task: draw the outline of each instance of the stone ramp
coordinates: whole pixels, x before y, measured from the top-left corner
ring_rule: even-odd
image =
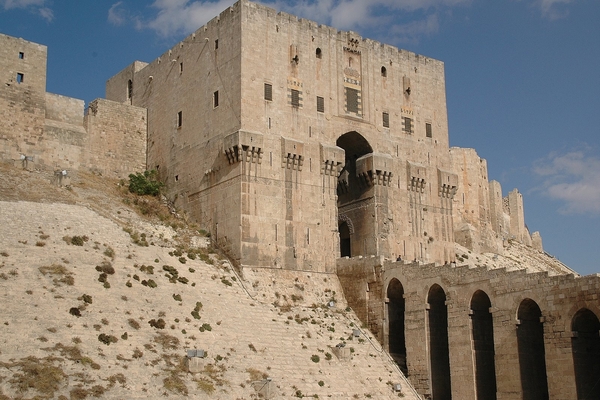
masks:
[[[120,225],[82,206],[20,202],[0,202],[0,290],[3,307],[0,316],[0,393],[8,398],[46,393],[50,398],[154,398],[167,396],[171,398],[250,399],[259,397],[254,387],[269,377],[269,398],[282,399],[313,396],[332,399],[375,398],[399,398],[391,384],[402,384],[404,398],[417,399],[406,380],[368,332],[361,329],[355,314],[347,308],[336,276],[264,269],[244,271],[244,286],[226,261],[210,256],[208,263],[182,255],[185,265],[156,229],[147,231],[148,248],[136,245]],[[21,387],[10,380],[27,382],[26,361],[33,360],[34,365],[57,368],[63,375],[39,391]],[[207,357],[194,360],[201,372],[188,374],[183,366],[187,349],[204,349]],[[109,286],[99,280],[101,272],[95,267],[110,264],[116,272],[105,276]],[[66,243],[73,236],[87,237],[82,247]],[[174,268],[182,280],[169,279],[163,265]],[[163,329],[152,328],[148,321],[162,319],[166,323]],[[345,343],[341,359],[336,356],[336,344]],[[79,317],[69,314],[72,307],[81,311]],[[198,302],[202,303],[196,318],[192,314]],[[151,279],[157,287],[145,286]],[[150,225],[140,222],[135,229]],[[101,333],[108,344],[99,341]]]

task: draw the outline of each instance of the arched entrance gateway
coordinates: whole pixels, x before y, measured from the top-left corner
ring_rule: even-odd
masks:
[[[351,257],[361,255],[376,254],[376,242],[375,227],[372,215],[374,211],[373,187],[360,180],[357,171],[357,159],[374,152],[368,141],[357,132],[353,131],[344,134],[337,139],[336,145],[345,151],[345,165],[338,178],[338,185],[337,189],[338,199],[337,206],[338,206],[340,242],[340,255]]]
[[[496,389],[495,357],[494,346],[493,321],[492,315],[490,312],[491,302],[488,296],[485,292],[478,290],[473,295],[470,306],[471,311],[472,345],[474,355],[475,367],[475,378],[476,384],[477,400],[497,400]]]
[[[448,315],[446,301],[446,295],[443,289],[439,285],[435,284],[430,288],[427,300],[428,306],[428,322],[430,365],[432,399],[437,400],[452,400],[449,354],[448,325]]]

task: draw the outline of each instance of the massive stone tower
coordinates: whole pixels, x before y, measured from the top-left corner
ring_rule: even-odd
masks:
[[[211,229],[211,233],[244,265],[332,271],[339,256],[375,255],[400,256],[439,262],[450,261],[454,257],[452,201],[458,182],[449,154],[443,63],[358,36],[352,32],[343,32],[242,0],[148,65],[136,62],[107,83],[107,98],[148,108],[148,167],[158,169],[176,203]]]

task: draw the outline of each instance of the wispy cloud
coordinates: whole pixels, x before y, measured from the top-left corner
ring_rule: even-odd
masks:
[[[18,9],[26,9],[35,14],[37,14],[50,23],[54,18],[53,10],[47,6],[48,1],[44,0],[0,0],[0,4],[5,10]]]
[[[568,10],[565,6],[575,0],[536,0],[537,5],[541,8],[542,16],[551,20],[559,19],[568,16]]]
[[[297,0],[256,0],[270,7],[341,29],[359,31],[367,28],[376,34],[385,34],[389,41],[413,42],[424,36],[432,35],[439,31],[440,19],[446,12],[454,7],[468,5],[478,0]],[[108,21],[115,25],[123,25],[130,21],[137,29],[150,29],[165,37],[191,33],[234,3],[235,0],[156,0],[146,9],[129,12],[127,0],[115,2],[109,9]],[[566,15],[566,5],[576,0],[526,0],[538,7],[545,18],[554,19]],[[7,2],[39,3],[45,0],[3,0]]]
[[[534,173],[543,179],[543,184],[538,188],[545,195],[553,199],[563,202],[563,206],[558,210],[566,214],[583,214],[600,215],[600,156],[590,154],[590,149],[586,148],[582,150],[575,150],[562,154],[554,153],[534,163]]]

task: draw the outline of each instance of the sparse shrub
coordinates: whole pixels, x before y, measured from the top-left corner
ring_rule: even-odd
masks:
[[[121,339],[126,340],[128,339],[128,335],[127,332],[125,332],[121,335]]]
[[[213,330],[212,329],[212,326],[211,328],[210,324],[205,323],[199,328],[200,332],[209,331]]]
[[[103,254],[108,257],[112,259],[114,259],[115,256],[115,252],[113,248],[109,246],[108,246],[105,250]]]
[[[103,283],[107,281],[107,274],[103,272],[99,276],[98,281]]]
[[[188,269],[190,273],[194,273],[195,271],[195,269],[191,268]]]
[[[92,304],[93,300],[91,295],[83,294],[82,296],[82,300],[86,303],[88,304]]]
[[[71,307],[69,311],[70,314],[77,317],[81,317],[81,313],[79,309],[80,308],[75,307]]]
[[[174,301],[175,300],[181,302],[182,300],[182,298],[180,294],[173,294]]]
[[[313,363],[318,363],[320,361],[320,357],[317,355],[312,355],[311,357],[311,361],[315,362]]]
[[[37,247],[43,247],[47,244],[43,241],[37,241],[36,244]]]
[[[72,245],[81,246],[83,246],[86,241],[87,237],[83,236],[74,236],[72,237],[71,237],[70,241]]]
[[[107,335],[103,333],[102,333],[98,336],[98,340],[103,343],[107,345],[109,345],[112,343],[116,343],[118,340],[115,336],[111,335]]]
[[[179,257],[179,261],[183,264],[185,264],[187,261],[188,260],[184,257]]]
[[[160,192],[161,188],[163,185],[157,178],[157,170],[147,170],[142,173],[130,174],[129,177],[129,184],[128,188],[130,192],[140,195],[144,195],[157,196]]]
[[[103,261],[99,265],[95,267],[96,271],[111,275],[115,273],[115,270],[111,263],[107,261]]]
[[[4,257],[8,257],[9,255],[6,251],[2,251],[1,253],[0,251],[0,255]]]
[[[223,278],[222,277],[221,282],[227,286],[231,286],[233,285],[227,278]]]
[[[332,359],[332,355],[328,352],[325,353],[325,358],[326,360],[330,360]]]
[[[323,382],[322,380],[318,382],[318,385],[321,387],[325,386],[324,385],[324,380]]]
[[[257,352],[257,350],[253,344],[251,342],[248,346],[253,352]]]
[[[129,281],[127,281],[126,284],[127,287],[132,287],[132,283]]]
[[[137,330],[139,330],[141,326],[140,325],[138,321],[132,318],[128,319],[128,324],[133,328]]]
[[[159,320],[153,319],[147,322],[151,325],[149,326],[159,329],[164,329],[166,325],[165,321],[161,318],[157,319]]]
[[[187,284],[189,282],[188,278],[183,277],[179,277],[178,279],[177,277],[177,281],[181,282],[179,283]]]

